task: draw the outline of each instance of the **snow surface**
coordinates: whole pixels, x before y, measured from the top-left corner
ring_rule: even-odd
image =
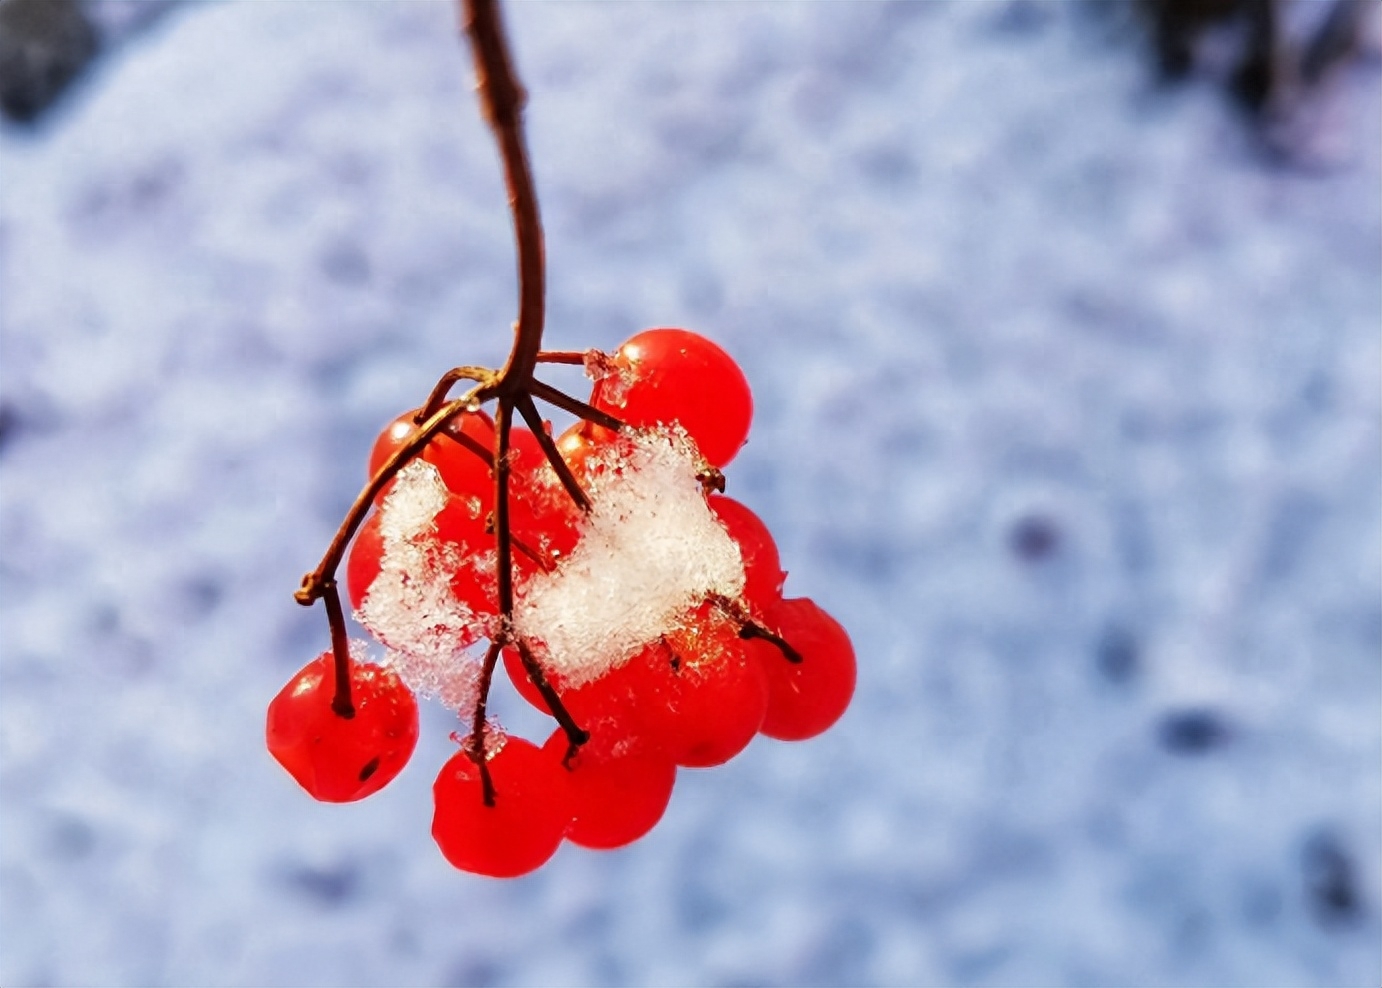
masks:
[[[0,982],[6,985],[989,984],[1376,985],[1382,978],[1382,440],[1382,115],[1376,53],[1336,77],[1306,118],[1300,164],[1267,163],[1242,119],[1203,81],[1162,91],[1112,5],[979,4],[519,5],[509,9],[547,235],[550,346],[611,348],[644,326],[682,324],[712,336],[742,363],[755,390],[755,429],[727,479],[777,535],[791,594],[814,596],[851,631],[862,666],[855,706],[828,736],[800,745],[758,742],[724,769],[682,773],[665,821],[634,848],[604,855],[567,847],[537,875],[504,884],[455,873],[430,841],[430,786],[458,723],[430,704],[415,760],[389,789],[355,806],[313,804],[263,751],[263,708],[289,676],[328,645],[324,616],[291,600],[358,489],[374,435],[452,365],[501,361],[515,309],[512,245],[496,155],[470,95],[470,67],[450,5],[229,3],[180,9],[122,47],[41,130],[0,132],[0,403]],[[549,726],[508,691],[495,699],[507,725],[540,740]]]

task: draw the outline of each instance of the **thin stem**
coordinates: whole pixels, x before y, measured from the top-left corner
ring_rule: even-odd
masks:
[[[468,741],[468,755],[477,766],[481,776],[484,806],[491,807],[495,806],[495,792],[488,764],[488,754],[486,749],[487,709],[487,697],[502,644],[497,638],[487,649],[483,662],[478,698]]]
[[[556,448],[530,396],[525,394],[518,399],[517,407],[537,440],[540,447],[569,496],[583,512],[589,513],[591,506],[589,499]]]
[[[533,397],[547,402],[582,419],[615,431],[625,428],[626,424],[617,418],[585,402],[568,395],[552,386],[535,379],[529,383],[528,391]]]
[[[526,542],[511,534],[510,539],[514,549],[532,561],[544,571],[550,573],[555,569],[555,564],[551,558],[531,547]]]
[[[432,389],[427,400],[414,417],[415,424],[420,424],[436,412],[445,402],[451,388],[461,380],[470,380],[483,384],[495,382],[496,373],[486,368],[473,366],[460,366],[447,371]]]
[[[539,351],[535,362],[540,363],[565,364],[572,365],[584,365],[586,358],[586,351]]]
[[[719,594],[713,594],[708,599],[713,605],[738,625],[740,639],[761,639],[777,647],[787,661],[798,664],[803,661],[801,654],[783,638],[754,618],[741,603]]]
[[[522,638],[516,638],[515,643],[518,650],[526,673],[543,698],[549,710],[567,735],[568,745],[567,759],[573,756],[577,750],[589,740],[590,734],[578,726],[554,689],[547,680],[543,671],[533,655],[529,646]]]
[[[480,101],[484,114],[496,136],[503,162],[515,232],[519,289],[519,308],[513,347],[500,376],[519,388],[530,379],[540,349],[544,324],[545,274],[543,235],[520,116],[527,97],[514,72],[496,0],[464,0],[465,27],[473,46]]]
[[[777,647],[782,653],[785,659],[794,664],[800,664],[803,660],[802,656],[784,639],[754,619],[750,619],[740,624],[739,637],[743,639],[762,639]]]
[[[448,429],[443,435],[481,458],[492,470],[494,466],[494,456],[491,450],[487,449],[474,438],[463,432]]]
[[[355,712],[351,689],[351,673],[348,637],[337,585],[334,579],[327,582],[324,592],[324,601],[331,635],[335,676],[335,690],[331,704],[333,712],[345,719],[353,719]]]
[[[497,559],[497,593],[501,626],[495,640],[507,641],[512,632],[513,595],[512,548],[508,495],[511,466],[509,452],[513,407],[511,398],[503,397],[497,403],[495,420],[496,434],[495,464],[493,470],[495,477],[495,496],[494,519]]]

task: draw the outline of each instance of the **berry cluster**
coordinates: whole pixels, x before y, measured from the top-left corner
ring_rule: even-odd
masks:
[[[358,528],[346,564],[348,594],[356,616],[389,651],[383,666],[343,647],[343,625],[333,621],[334,647],[299,672],[269,705],[267,740],[272,755],[317,799],[341,802],[364,798],[386,785],[406,765],[418,737],[416,691],[438,696],[475,725],[436,780],[433,834],[445,857],[459,869],[497,877],[521,875],[542,865],[565,839],[589,848],[619,848],[651,830],[668,805],[678,767],[709,767],[729,761],[759,733],[786,741],[814,737],[841,717],[855,688],[855,658],[845,630],[809,599],[785,599],[778,551],[764,523],[743,504],[724,496],[722,472],[747,438],[753,407],[741,368],[713,342],[682,329],[656,329],[637,334],[611,355],[593,351],[579,356],[595,383],[589,403],[564,401],[584,417],[558,438],[514,426],[507,437],[473,401],[452,402],[449,418],[423,409],[392,422],[374,443],[365,495],[373,510]],[[505,735],[484,712],[491,677],[499,657],[520,695],[559,723],[544,745]],[[488,638],[483,662],[467,648]]]

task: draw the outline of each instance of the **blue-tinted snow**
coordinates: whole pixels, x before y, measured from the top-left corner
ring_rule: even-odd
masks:
[[[525,5],[510,12],[547,232],[552,347],[612,346],[645,325],[684,324],[716,337],[741,360],[756,390],[758,420],[729,483],[776,531],[793,593],[816,596],[852,631],[862,665],[858,701],[835,731],[806,745],[759,743],[725,769],[683,773],[667,819],[636,847],[604,856],[568,848],[535,877],[501,884],[452,872],[430,841],[430,784],[455,722],[432,706],[415,761],[393,787],[360,806],[315,805],[272,762],[261,744],[265,701],[326,642],[325,618],[290,599],[355,492],[372,435],[454,363],[500,360],[514,310],[512,245],[495,152],[470,94],[470,64],[447,4],[228,4],[181,12],[121,51],[38,133],[3,133],[3,444],[0,454],[0,984],[164,985],[799,984],[1378,984],[1382,866],[1379,360],[1382,116],[1375,58],[1341,74],[1313,112],[1306,168],[1267,165],[1243,123],[1208,84],[1158,92],[1132,39],[1087,10],[1024,5]]]

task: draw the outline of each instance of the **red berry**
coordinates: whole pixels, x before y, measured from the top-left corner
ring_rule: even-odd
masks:
[[[590,740],[566,763],[572,790],[573,823],[566,837],[574,843],[591,849],[612,849],[631,843],[649,832],[664,815],[675,783],[676,766],[669,756],[639,736],[628,734],[634,718],[625,706],[582,690],[563,698],[576,723],[590,734]],[[558,727],[543,747],[560,761],[568,750],[566,733]]]
[[[534,434],[527,428],[513,427],[510,434],[510,525],[512,533],[551,565],[570,554],[577,541],[582,513],[556,476]],[[521,571],[531,572],[537,565],[520,552],[516,554]]]
[[[780,599],[786,575],[781,569],[779,553],[767,527],[750,509],[731,498],[713,493],[708,499],[709,506],[740,549],[745,569],[745,587],[742,596],[752,612],[758,616]]]
[[[760,664],[749,654],[735,627],[708,607],[701,607],[684,627],[676,629],[629,662],[638,701],[639,730],[651,741],[663,745],[678,766],[707,767],[722,764],[744,749],[761,727],[767,708],[767,685]]]
[[[353,609],[359,610],[371,586],[382,568],[383,542],[380,530],[380,514],[376,511],[368,517],[357,532],[348,554],[346,565],[346,580],[348,596]]]
[[[776,646],[760,640],[749,642],[766,675],[768,687],[768,708],[760,733],[781,740],[803,740],[821,734],[840,718],[848,706],[855,688],[857,672],[854,650],[845,629],[809,598],[783,599],[768,610],[763,622],[792,646],[802,657],[801,663],[790,662]]]
[[[629,424],[639,426],[679,423],[696,443],[705,459],[715,467],[725,467],[747,440],[752,414],[752,398],[747,380],[738,365],[723,349],[704,337],[682,329],[663,328],[644,331],[627,340],[613,356],[614,373],[595,382],[590,403]],[[608,435],[607,431],[592,426],[592,435]]]
[[[434,785],[433,836],[446,859],[459,870],[499,878],[515,877],[536,870],[556,852],[571,822],[571,786],[559,759],[521,738],[512,737],[487,761],[496,794],[493,806],[484,805],[480,770],[465,752],[458,752],[443,767]]]
[[[584,482],[591,476],[599,472],[603,465],[600,463],[601,455],[607,451],[612,434],[606,431],[604,437],[596,437],[590,430],[585,422],[581,421],[574,424],[558,437],[556,444],[557,449],[578,480]]]
[[[346,719],[331,709],[335,690],[334,658],[328,650],[297,673],[268,706],[266,738],[269,751],[306,791],[321,801],[346,802],[361,799],[381,789],[398,774],[410,758],[418,737],[418,709],[413,695],[393,671],[371,664],[351,663],[350,678],[354,715]]]
[[[493,484],[488,466],[483,458],[442,433],[431,440],[423,450],[422,459],[436,467],[444,484],[456,495],[480,499],[477,511],[481,518],[493,506]],[[368,466],[369,475],[373,477],[388,459],[417,428],[413,410],[398,417],[380,433],[372,449]],[[482,411],[462,413],[451,421],[450,429],[462,432],[490,451],[494,446],[494,427],[489,415]],[[392,487],[392,480],[375,500],[380,501]]]

